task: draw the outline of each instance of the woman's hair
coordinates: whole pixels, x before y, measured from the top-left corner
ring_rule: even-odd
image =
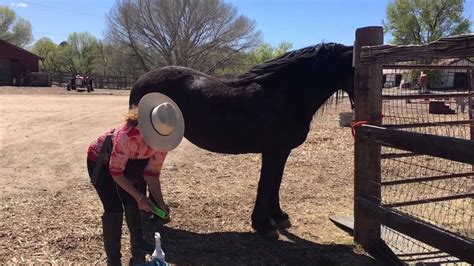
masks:
[[[125,121],[129,127],[136,127],[138,124],[138,107],[134,105],[132,105],[129,110],[128,112],[124,117]]]

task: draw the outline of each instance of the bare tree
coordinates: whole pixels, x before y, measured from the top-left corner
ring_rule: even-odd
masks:
[[[131,48],[145,71],[157,66],[170,65],[177,65],[189,67],[212,74],[217,68],[232,65],[234,60],[241,53],[260,44],[260,32],[255,30],[255,22],[242,15],[238,15],[237,8],[220,0],[117,0],[116,4],[109,13],[107,20],[107,37],[110,42],[120,45],[126,45]]]
[[[113,45],[109,43],[104,42],[100,42],[97,47],[95,59],[95,65],[94,70],[104,76],[109,75],[125,77],[127,76],[138,77],[143,74],[143,70],[140,63],[135,55],[133,50],[129,46],[119,45]]]

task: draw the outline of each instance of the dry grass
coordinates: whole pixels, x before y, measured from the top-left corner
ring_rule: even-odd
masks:
[[[338,113],[350,109],[346,101],[336,108],[328,108],[316,120],[306,142],[290,154],[281,190],[282,208],[290,214],[293,227],[276,242],[266,242],[251,232],[250,215],[255,200],[261,157],[255,154],[239,155],[228,155],[213,153],[200,149],[185,140],[165,161],[162,179],[165,198],[172,207],[172,221],[162,230],[163,248],[169,262],[177,264],[308,264],[331,265],[369,265],[375,263],[354,245],[351,238],[336,227],[328,219],[329,214],[352,216],[353,178],[353,140],[349,128],[339,128],[337,120]],[[0,174],[0,261],[7,263],[38,263],[59,264],[69,262],[90,264],[104,261],[100,219],[102,208],[95,192],[89,183],[85,165],[85,152],[89,143],[101,132],[118,123],[127,108],[128,92],[121,91],[71,92],[58,88],[22,88],[0,87],[0,103],[2,115]],[[129,256],[127,231],[124,226],[123,252],[125,257]]]

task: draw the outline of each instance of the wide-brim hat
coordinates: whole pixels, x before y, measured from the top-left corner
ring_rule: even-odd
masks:
[[[138,126],[145,141],[150,147],[157,151],[169,151],[177,147],[183,138],[185,128],[183,116],[179,107],[173,100],[164,94],[153,92],[154,93],[149,93],[142,97],[138,106]]]

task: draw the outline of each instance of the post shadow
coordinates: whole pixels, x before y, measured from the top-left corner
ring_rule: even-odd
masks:
[[[245,265],[339,265],[381,265],[381,263],[366,255],[353,253],[353,245],[335,244],[319,244],[301,238],[287,231],[280,231],[280,234],[286,236],[290,241],[279,240],[275,241],[265,240],[256,234],[249,232],[232,232],[198,233],[163,226],[159,228],[162,238],[162,247],[166,255],[166,262],[178,265],[232,265],[236,264]]]

